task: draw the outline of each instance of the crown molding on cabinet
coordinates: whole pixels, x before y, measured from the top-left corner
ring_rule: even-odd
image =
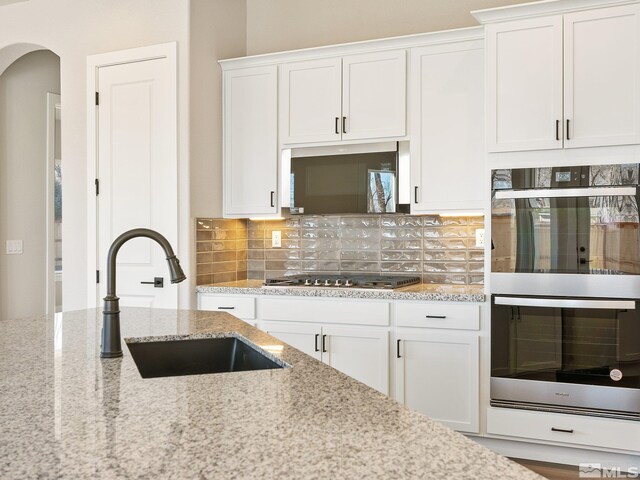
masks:
[[[495,8],[472,11],[471,15],[482,24],[494,23],[498,22],[549,15],[560,14],[606,7],[640,3],[640,0],[545,0],[542,1],[506,6]]]
[[[224,71],[249,66],[269,65],[311,59],[333,57],[370,52],[399,49],[441,44],[478,39],[484,39],[484,30],[482,26],[464,28],[394,37],[318,47],[243,57],[222,60],[218,61]]]

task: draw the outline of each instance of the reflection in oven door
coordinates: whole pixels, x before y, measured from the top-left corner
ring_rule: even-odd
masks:
[[[492,297],[491,340],[492,404],[509,403],[522,406],[555,407],[562,411],[572,409],[640,419],[640,312],[635,301],[496,296]]]

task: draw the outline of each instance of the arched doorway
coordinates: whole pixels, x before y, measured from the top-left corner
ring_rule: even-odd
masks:
[[[52,246],[47,236],[55,231],[55,214],[48,215],[55,207],[55,172],[60,170],[60,120],[56,121],[55,104],[59,105],[60,83],[60,59],[56,54],[37,45],[19,44],[0,49],[0,318],[16,318],[55,313],[55,284],[50,285],[56,274],[50,267]]]

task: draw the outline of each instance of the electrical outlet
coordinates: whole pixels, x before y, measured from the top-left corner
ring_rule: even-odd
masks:
[[[21,240],[7,240],[6,243],[6,254],[9,255],[23,254],[23,241]]]
[[[281,231],[272,231],[272,248],[281,248]]]
[[[479,228],[475,230],[476,247],[484,247],[485,243],[485,238],[484,233],[485,235],[485,229],[481,228]]]

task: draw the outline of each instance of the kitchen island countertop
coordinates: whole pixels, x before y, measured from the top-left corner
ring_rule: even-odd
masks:
[[[121,312],[123,337],[199,334],[215,336],[235,331],[292,366],[286,369],[146,379],[142,379],[124,342],[121,359],[99,359],[100,311],[87,310],[42,317],[0,321],[0,478],[199,478],[216,479],[227,478],[406,478],[539,479],[539,476],[434,421],[407,408],[355,380],[285,344],[226,313],[216,312],[126,308]]]
[[[483,285],[417,284],[392,290],[372,290],[352,288],[318,287],[263,287],[263,280],[243,280],[239,281],[196,286],[197,293],[227,294],[270,295],[293,296],[345,298],[404,300],[439,301],[472,302],[485,302],[485,297]]]

